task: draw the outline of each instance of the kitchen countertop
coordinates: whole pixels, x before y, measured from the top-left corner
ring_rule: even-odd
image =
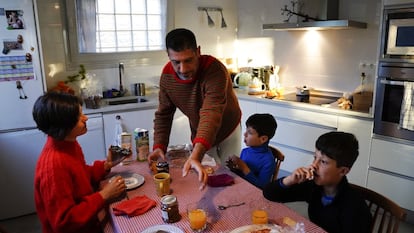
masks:
[[[117,112],[128,111],[143,110],[148,109],[153,109],[158,107],[158,93],[152,93],[143,97],[147,100],[146,102],[132,103],[125,104],[111,105],[103,104],[100,108],[94,109],[87,108],[83,105],[83,112],[84,114],[105,113]],[[103,99],[104,104],[105,103],[105,99]]]
[[[281,99],[269,99],[264,97],[264,94],[258,95],[250,95],[247,90],[235,89],[235,91],[239,99],[244,100],[252,101],[256,101],[260,103],[280,105],[278,106],[284,106],[301,109],[315,111],[325,113],[335,114],[336,115],[351,116],[369,119],[373,119],[373,113],[368,112],[364,112],[352,110],[346,110],[339,107],[337,102],[332,103],[330,104],[316,105],[303,102],[289,101]],[[290,93],[285,93],[288,94]]]
[[[264,98],[264,95],[249,95],[247,91],[248,90],[234,89],[236,93],[238,98],[242,100],[255,101],[261,103],[272,104],[289,107],[320,112],[338,115],[360,117],[360,118],[373,119],[373,115],[372,113],[341,109],[336,102],[331,104],[317,105],[306,103],[301,102],[289,101],[273,98],[275,99],[270,99]],[[84,114],[106,113],[126,111],[133,111],[138,110],[153,109],[158,107],[158,92],[152,92],[144,97],[148,102],[133,103],[114,105],[104,105],[100,108],[96,109],[90,109],[83,107]]]

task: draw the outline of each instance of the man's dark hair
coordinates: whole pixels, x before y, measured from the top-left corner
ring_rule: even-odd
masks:
[[[269,140],[275,135],[275,132],[277,127],[277,123],[275,119],[271,114],[264,113],[262,114],[254,114],[249,117],[246,122],[246,126],[252,128],[256,130],[259,136],[265,135],[268,136]]]
[[[33,108],[32,112],[33,118],[37,124],[37,128],[46,134],[58,140],[63,140],[71,131],[76,125],[79,119],[80,109],[81,104],[82,106],[82,100],[76,96],[69,94],[55,91],[51,91],[39,97],[36,101]]]
[[[334,131],[333,132],[329,132],[322,135],[318,138],[315,144],[317,150],[321,151],[321,153],[336,161],[337,163],[337,167],[345,166],[346,167],[351,168],[357,158],[359,154],[359,150],[358,141],[354,135],[350,133]]]
[[[195,51],[197,48],[197,44],[195,36],[193,32],[187,29],[183,28],[179,28],[171,31],[167,34],[166,39],[166,47],[167,49],[171,49],[178,52],[187,49],[191,49]]]

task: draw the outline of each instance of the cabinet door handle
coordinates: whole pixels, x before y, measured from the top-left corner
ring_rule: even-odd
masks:
[[[396,81],[384,80],[380,80],[380,83],[383,84],[389,85],[400,86],[404,86],[404,82],[402,81]]]

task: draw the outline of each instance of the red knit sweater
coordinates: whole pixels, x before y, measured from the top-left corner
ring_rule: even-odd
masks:
[[[193,143],[202,143],[208,149],[224,140],[240,124],[241,116],[241,112],[236,95],[233,89],[230,77],[225,66],[219,61],[212,56],[202,55],[200,58],[200,64],[195,78],[191,80],[182,80],[178,78],[170,62],[166,64],[162,72],[160,80],[159,103],[159,107],[155,114],[154,127],[154,149],[159,148],[165,150],[168,145],[172,122],[176,108],[178,108],[188,117],[191,130],[191,139]]]
[[[36,167],[35,176],[35,202],[38,216],[42,224],[42,233],[85,232],[86,233],[98,232],[102,232],[97,216],[97,214],[104,206],[104,201],[101,195],[97,192],[95,192],[93,186],[98,186],[100,180],[102,180],[106,174],[104,167],[104,161],[96,161],[91,167],[85,163],[83,152],[78,142],[58,141],[48,136],[47,141],[42,151]]]

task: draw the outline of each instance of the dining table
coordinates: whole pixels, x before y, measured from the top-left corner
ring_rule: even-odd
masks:
[[[170,184],[171,194],[177,198],[179,213],[181,217],[177,222],[171,223],[167,223],[163,221],[161,208],[161,197],[157,196],[155,184],[153,179],[154,171],[151,170],[147,162],[139,162],[137,161],[127,165],[120,165],[113,167],[107,178],[103,181],[101,185],[105,185],[114,175],[137,174],[141,175],[144,179],[139,186],[133,189],[127,190],[126,195],[118,200],[113,202],[108,206],[107,213],[107,223],[104,228],[104,233],[132,233],[145,232],[148,228],[160,225],[169,225],[177,227],[183,232],[193,232],[190,227],[186,209],[187,205],[191,203],[203,203],[207,208],[208,215],[207,226],[204,232],[221,232],[230,233],[235,229],[247,226],[252,225],[252,219],[251,214],[254,209],[265,209],[268,213],[269,223],[284,227],[292,226],[296,227],[301,226],[302,232],[313,233],[321,233],[325,231],[305,217],[302,216],[282,203],[274,202],[268,200],[264,198],[261,190],[233,172],[225,166],[204,166],[211,171],[211,176],[226,174],[234,178],[234,183],[225,186],[213,187],[208,185],[202,190],[199,189],[200,185],[197,172],[192,169],[184,178],[182,175],[182,167],[170,165],[169,170],[171,180]],[[137,216],[116,215],[113,208],[123,202],[144,195],[156,202],[156,206],[144,213]],[[231,205],[236,205],[222,210],[217,207],[220,205],[226,206]]]

